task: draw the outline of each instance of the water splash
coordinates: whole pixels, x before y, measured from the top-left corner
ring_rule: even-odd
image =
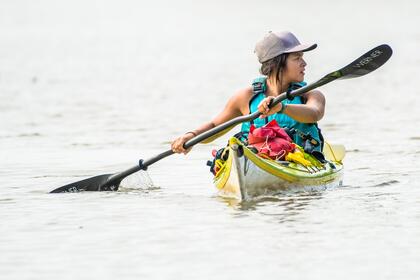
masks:
[[[121,181],[120,186],[120,190],[145,190],[158,189],[159,187],[155,185],[154,184],[151,178],[147,172],[147,171],[142,170],[140,171],[135,173],[127,177]]]

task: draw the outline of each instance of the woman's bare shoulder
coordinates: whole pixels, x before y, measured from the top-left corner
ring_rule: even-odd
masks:
[[[248,87],[244,88],[243,88],[235,92],[236,93],[232,96],[230,101],[235,103],[237,107],[238,108],[239,108],[242,113],[247,113],[249,105],[249,102],[253,94],[253,91],[251,86]]]
[[[237,91],[236,92],[233,96],[233,98],[238,99],[250,99],[248,98],[252,97],[253,91],[251,86],[245,88],[243,88]]]

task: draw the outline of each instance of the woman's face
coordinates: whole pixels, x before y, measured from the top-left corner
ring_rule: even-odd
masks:
[[[303,58],[303,52],[297,52],[295,53],[290,53],[287,58],[286,62],[286,66],[284,74],[284,78],[291,82],[302,82],[304,79],[306,62]]]

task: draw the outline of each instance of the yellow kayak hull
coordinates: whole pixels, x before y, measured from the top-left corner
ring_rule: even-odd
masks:
[[[214,183],[221,196],[233,197],[240,200],[248,200],[256,197],[265,196],[272,196],[283,192],[319,190],[325,188],[341,185],[342,181],[343,165],[339,162],[330,161],[324,164],[320,167],[306,167],[298,163],[283,161],[277,161],[263,158],[254,153],[236,138],[232,137],[228,143],[229,155],[224,165],[218,172],[214,178]]]

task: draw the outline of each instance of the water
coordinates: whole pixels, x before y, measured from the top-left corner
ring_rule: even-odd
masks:
[[[417,84],[420,37],[418,11],[420,6],[409,1],[352,1],[332,4],[328,1],[305,1],[297,7],[292,2],[266,1],[209,1],[205,2],[181,1],[73,1],[66,3],[54,1],[5,1],[0,8],[0,174],[3,181],[0,190],[0,273],[2,279],[233,279],[326,279],[417,279],[419,274],[420,194],[419,185],[420,133],[417,109],[420,99]],[[188,156],[174,155],[151,166],[146,174],[136,174],[122,191],[113,193],[47,194],[53,188],[91,176],[121,171],[135,165],[139,158],[148,158],[168,149],[170,140],[208,120],[222,109],[227,99],[237,90],[247,85],[257,74],[258,65],[252,51],[255,43],[266,31],[292,29],[303,41],[319,43],[319,49],[305,55],[309,82],[345,65],[376,45],[387,43],[393,47],[394,55],[384,67],[363,78],[334,82],[322,88],[327,100],[327,112],[321,123],[325,136],[332,142],[347,145],[344,186],[322,192],[293,194],[240,204],[217,196],[205,163],[212,149],[224,145],[226,136],[209,145],[196,146]]]

